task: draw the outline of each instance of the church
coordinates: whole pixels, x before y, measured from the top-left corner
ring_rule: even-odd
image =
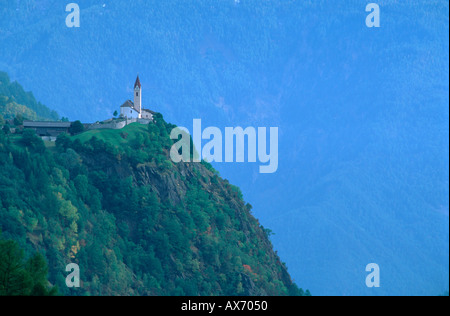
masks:
[[[142,88],[138,74],[134,87],[134,102],[128,100],[121,106],[120,111],[120,116],[124,118],[131,119],[145,119],[152,120],[154,112],[150,110],[142,108]]]

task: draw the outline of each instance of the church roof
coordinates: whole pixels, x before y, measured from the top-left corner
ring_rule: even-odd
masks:
[[[132,101],[128,100],[121,106],[121,108],[126,107],[133,108],[134,110],[134,105]]]
[[[140,81],[139,76],[138,74],[134,87],[135,89],[137,85],[140,89],[141,88],[141,84]]]

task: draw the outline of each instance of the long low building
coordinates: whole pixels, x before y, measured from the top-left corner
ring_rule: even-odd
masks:
[[[71,126],[71,122],[58,122],[36,121],[24,121],[23,124],[24,129],[31,129],[35,130],[37,135],[43,137],[56,137],[63,133],[68,133]]]

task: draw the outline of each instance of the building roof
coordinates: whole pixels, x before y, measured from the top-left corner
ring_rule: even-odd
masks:
[[[134,87],[135,89],[137,85],[140,89],[141,88],[141,84],[140,81],[139,76],[138,74]]]
[[[157,113],[153,111],[148,109],[142,109],[142,111],[151,113],[153,115]]]
[[[121,106],[121,108],[124,107],[129,107],[134,109],[134,105],[132,101],[128,100]]]
[[[71,122],[60,122],[40,121],[24,121],[23,124],[24,128],[30,127],[33,128],[67,128],[71,127]]]

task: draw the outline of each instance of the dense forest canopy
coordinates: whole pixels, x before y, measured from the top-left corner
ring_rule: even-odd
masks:
[[[185,163],[173,164],[167,154],[173,142],[168,135],[174,126],[166,123],[158,113],[154,123],[147,126],[134,123],[121,130],[89,131],[73,137],[66,134],[59,135],[55,146],[48,146],[30,130],[24,130],[22,135],[10,135],[0,132],[0,226],[4,237],[18,242],[29,255],[38,251],[49,261],[49,283],[57,286],[62,294],[71,295],[308,295],[293,283],[285,266],[274,251],[268,237],[270,230],[263,228],[251,214],[251,204],[245,204],[240,190],[221,178],[208,163],[191,164]],[[73,262],[81,267],[82,288],[68,289],[65,285],[66,265]]]

